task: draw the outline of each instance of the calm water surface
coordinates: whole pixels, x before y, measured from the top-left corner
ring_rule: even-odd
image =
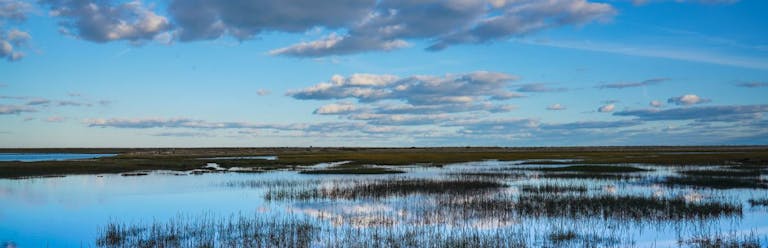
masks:
[[[25,162],[48,161],[73,160],[86,159],[90,159],[104,157],[114,156],[117,154],[89,154],[67,153],[0,153],[0,161],[20,161]]]

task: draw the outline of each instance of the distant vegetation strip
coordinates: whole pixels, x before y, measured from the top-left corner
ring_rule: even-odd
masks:
[[[518,161],[534,160],[555,161],[561,164],[597,165],[620,164],[680,165],[729,165],[762,167],[768,164],[768,147],[763,146],[749,147],[727,147],[583,147],[535,148],[463,147],[431,148],[207,148],[103,149],[0,149],[0,152],[68,152],[91,153],[118,153],[116,157],[74,161],[8,162],[0,162],[0,178],[13,178],[81,174],[119,173],[154,170],[166,170],[181,171],[198,169],[209,163],[216,163],[225,168],[237,167],[258,169],[263,171],[278,169],[296,169],[300,166],[342,161],[351,161],[338,171],[328,171],[328,173],[352,173],[359,172],[365,174],[398,171],[394,169],[361,169],[371,165],[386,165],[397,166],[404,165],[441,166],[446,164],[487,160]],[[249,156],[277,156],[277,160],[239,159],[224,159],[209,160],[205,158],[224,157],[246,157]],[[592,172],[620,172],[611,170],[622,167],[613,166],[609,168],[593,167]],[[570,170],[591,168],[569,166]],[[323,173],[323,170],[305,173]]]

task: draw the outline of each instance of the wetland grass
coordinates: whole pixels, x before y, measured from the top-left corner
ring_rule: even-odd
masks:
[[[682,197],[666,198],[647,196],[586,195],[572,194],[557,195],[547,194],[522,194],[514,201],[508,202],[514,206],[512,209],[522,216],[545,217],[585,218],[594,217],[608,219],[630,220],[637,221],[651,220],[658,221],[668,221],[715,218],[742,215],[742,205],[723,202],[690,202]]]
[[[187,218],[177,218],[164,223],[157,222],[150,224],[127,225],[118,223],[111,223],[98,231],[97,247],[171,247],[188,248],[211,247],[419,247],[457,247],[461,248],[480,247],[529,247],[526,237],[520,230],[506,229],[494,231],[487,231],[470,228],[446,229],[434,226],[395,226],[389,225],[363,228],[346,225],[339,226],[327,225],[321,220],[304,217],[291,216],[280,218],[269,218],[260,216],[223,219],[215,220],[209,217]]]
[[[613,164],[624,164],[637,163],[653,165],[723,165],[730,164],[742,167],[750,166],[764,168],[768,161],[768,148],[759,146],[753,147],[546,147],[519,148],[485,147],[395,148],[186,148],[106,149],[1,149],[6,152],[101,153],[113,153],[118,155],[114,157],[80,161],[4,162],[0,162],[0,178],[13,178],[58,175],[120,173],[147,170],[165,170],[186,171],[199,168],[210,162],[214,162],[224,167],[257,168],[261,171],[279,169],[295,169],[299,166],[340,161],[350,161],[349,165],[359,166],[370,165],[437,165],[488,160],[510,161],[527,160],[549,161],[553,163],[585,164],[582,169],[588,170],[589,165],[601,166]],[[254,156],[276,156],[277,160],[233,159],[222,159],[212,160],[207,158],[226,157],[251,157]],[[562,159],[574,159],[569,162]]]
[[[585,193],[589,190],[586,186],[580,185],[572,185],[550,184],[545,184],[541,185],[524,185],[519,188],[524,193],[534,193],[543,194],[541,193],[552,194],[571,192]]]
[[[326,187],[302,188],[292,187],[270,188],[265,195],[265,199],[270,200],[302,200],[325,199],[340,199],[353,200],[370,198],[400,197],[415,194],[441,194],[460,195],[507,187],[503,183],[493,180],[465,179],[412,179],[401,178],[397,179],[388,179],[364,181],[365,180],[356,180],[343,183],[336,183]]]
[[[97,247],[309,247],[317,232],[318,227],[308,219],[291,217],[277,219],[258,216],[250,217],[240,216],[236,218],[213,218],[209,216],[194,218],[177,218],[164,223],[157,222],[147,225],[128,225],[117,223],[111,223],[99,230],[99,235],[96,241]]]
[[[761,243],[759,238],[752,233],[747,234],[733,234],[727,235],[723,234],[719,234],[708,236],[700,236],[684,241],[680,241],[678,242],[687,246],[687,247],[698,248],[762,248]]]
[[[596,180],[619,181],[630,180],[643,178],[643,176],[638,175],[616,174],[592,173],[552,173],[549,172],[536,175],[537,177],[547,179],[565,179],[588,180]]]

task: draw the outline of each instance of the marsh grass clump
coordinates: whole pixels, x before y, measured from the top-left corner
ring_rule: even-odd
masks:
[[[520,190],[525,193],[547,193],[552,194],[569,192],[584,193],[588,191],[588,187],[581,185],[569,185],[547,184],[541,185],[524,185],[520,187]]]
[[[679,241],[679,243],[684,244],[689,247],[696,248],[762,248],[760,240],[754,233],[740,235],[736,234],[726,235],[719,234],[711,236],[701,236],[683,241]]]
[[[748,202],[752,207],[759,206],[768,207],[768,198],[752,198],[754,199],[749,199]]]
[[[617,181],[637,179],[644,178],[638,175],[616,174],[594,173],[544,173],[537,175],[539,178],[552,179],[565,179],[588,180],[606,180]]]
[[[382,225],[371,227],[358,227],[351,225],[324,225],[322,220],[293,216],[282,218],[258,217],[241,217],[235,218],[213,219],[208,217],[175,219],[164,223],[129,225],[112,223],[98,232],[97,247],[175,247],[182,248],[221,247],[426,247],[453,247],[528,247],[527,235],[520,229],[503,228],[490,231],[468,227],[449,229],[428,225],[412,225],[404,226]]]
[[[215,219],[207,217],[193,218],[177,218],[164,223],[157,222],[146,225],[130,225],[111,223],[104,228],[100,230],[96,242],[97,247],[309,247],[319,229],[317,225],[305,218],[290,217],[277,219],[261,217],[249,217],[241,216],[236,218],[227,218]]]
[[[328,187],[319,187],[306,189],[296,188],[275,188],[268,190],[264,199],[273,200],[301,200],[324,199],[339,199],[354,200],[366,198],[380,198],[398,196],[406,196],[414,194],[443,194],[460,195],[496,189],[507,187],[503,183],[493,180],[467,179],[399,179],[395,179],[368,181],[359,180],[344,184],[338,183]]]
[[[527,174],[521,173],[496,172],[453,172],[445,174],[450,177],[461,178],[481,178],[502,179],[516,179],[525,178]]]
[[[737,178],[715,177],[709,177],[690,176],[686,177],[666,177],[661,183],[671,186],[684,186],[698,188],[729,189],[764,189],[768,188],[768,184],[759,178]]]
[[[556,217],[579,218],[599,217],[605,219],[609,218],[639,221],[647,220],[670,221],[692,219],[701,219],[740,215],[742,214],[741,204],[736,204],[721,202],[689,202],[682,197],[666,198],[647,196],[586,195],[582,194],[566,194],[562,195],[544,194],[521,194],[516,202],[512,202],[515,211],[522,216],[541,217]]]
[[[603,173],[619,173],[642,172],[647,172],[652,170],[640,168],[632,166],[623,166],[601,165],[571,165],[573,166],[558,167],[554,167],[536,168],[536,170],[547,172],[580,172]]]
[[[577,238],[577,235],[575,231],[571,230],[555,230],[548,235],[549,240],[555,243],[558,243],[565,242],[573,240]]]

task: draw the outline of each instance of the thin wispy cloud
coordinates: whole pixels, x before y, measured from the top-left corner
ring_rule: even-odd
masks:
[[[604,89],[620,89],[636,87],[641,87],[655,85],[670,80],[667,78],[653,78],[655,79],[650,79],[642,81],[636,82],[623,82],[603,84],[596,86],[597,88]]]
[[[525,84],[520,86],[517,90],[517,91],[521,92],[534,93],[555,92],[563,92],[569,90],[566,88],[554,88],[547,85],[549,84],[541,83],[533,83],[531,84]]]
[[[566,108],[566,106],[559,104],[554,104],[547,106],[546,110],[565,110]]]
[[[742,83],[737,83],[736,86],[740,87],[751,88],[755,88],[768,87],[768,82],[740,82]]]

